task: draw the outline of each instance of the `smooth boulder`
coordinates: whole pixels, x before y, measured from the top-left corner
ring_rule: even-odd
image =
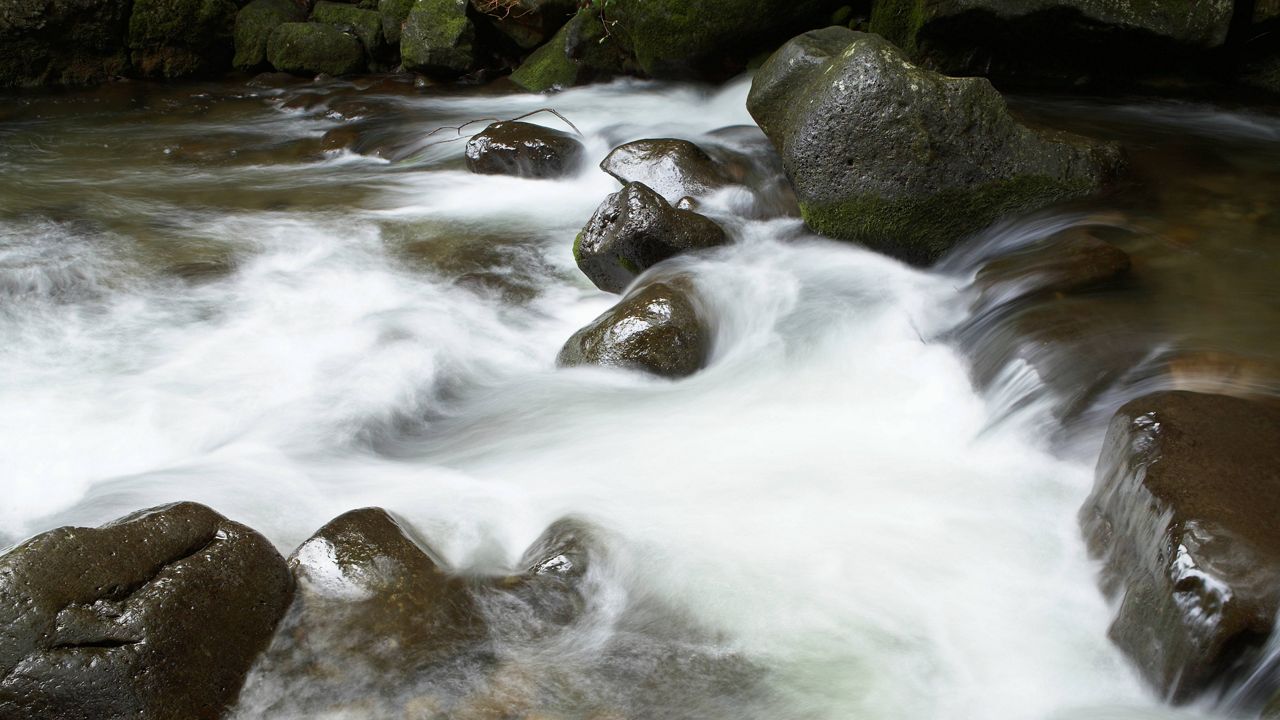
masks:
[[[365,50],[358,37],[332,26],[316,23],[302,22],[281,24],[270,34],[267,48],[269,61],[276,69],[285,72],[305,75],[326,74],[338,76],[361,72],[365,67]]]
[[[987,80],[980,78],[949,78],[913,65],[902,52],[879,36],[833,27],[799,35],[772,56],[755,76],[748,101],[749,110],[777,148],[796,191],[806,225],[825,236],[856,241],[915,265],[931,264],[962,239],[1001,218],[1102,191],[1122,161],[1117,148],[1073,136],[1034,131],[1015,122],[1004,101]]]
[[[232,66],[244,70],[257,70],[267,65],[267,46],[270,35],[280,25],[290,22],[301,22],[306,20],[306,11],[293,0],[252,0],[237,12],[234,27],[234,39],[235,53]]]
[[[685,252],[717,246],[728,242],[728,237],[720,226],[708,218],[692,211],[673,207],[655,191],[640,183],[631,183],[607,199],[597,210],[575,242],[574,255],[580,269],[598,288],[607,292],[620,293],[641,273],[660,262]]]
[[[601,169],[623,183],[640,182],[662,195],[668,202],[675,203],[686,197],[702,196],[733,183],[727,171],[699,146],[687,140],[666,138],[638,140],[613,149],[600,165]]]
[[[468,169],[477,174],[498,174],[529,178],[557,178],[573,173],[579,166],[585,150],[581,142],[568,133],[530,123],[515,121],[506,121],[492,124],[469,140],[465,153]]]
[[[403,25],[400,36],[401,55],[405,69],[445,76],[459,76],[471,70],[476,62],[476,29],[467,12],[468,0],[416,0]]]
[[[0,717],[75,720],[216,720],[234,703],[249,668],[266,645],[289,604],[292,585],[285,562],[267,540],[250,529],[195,503],[180,503],[144,511],[96,529],[67,527],[41,534],[0,556]]]
[[[710,356],[711,334],[699,311],[692,290],[684,280],[669,280],[649,283],[632,291],[615,306],[575,334],[567,341],[558,357],[558,364],[567,367],[590,365],[641,371],[668,378],[679,378],[694,374],[705,366]]]
[[[1110,635],[1160,692],[1176,702],[1186,702],[1218,684],[1247,676],[1259,650],[1273,630],[1280,599],[1280,411],[1276,405],[1225,396],[1173,391],[1148,395],[1122,406],[1111,422],[1098,466],[1094,490],[1079,515],[1091,552],[1103,560],[1103,591],[1121,601]]]

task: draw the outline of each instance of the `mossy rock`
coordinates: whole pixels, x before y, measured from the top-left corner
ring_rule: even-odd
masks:
[[[311,15],[311,21],[335,26],[340,29],[352,31],[360,40],[371,57],[381,56],[385,43],[383,32],[382,17],[376,10],[367,10],[348,4],[321,0],[316,3]]]
[[[703,319],[688,281],[677,279],[650,283],[632,291],[616,305],[568,340],[558,357],[558,364],[567,367],[589,365],[637,370],[668,378],[686,377],[705,367],[711,351],[711,333]]]
[[[403,26],[413,8],[414,0],[378,0],[377,9],[381,19],[384,39],[390,45],[397,48],[400,46]]]
[[[748,101],[749,110],[776,147],[795,189],[806,224],[820,234],[861,243],[915,265],[931,264],[961,240],[1001,218],[1101,191],[1121,165],[1119,149],[1079,137],[1033,131],[1013,121],[1002,98],[984,78],[949,78],[911,64],[900,50],[879,36],[833,27],[800,35],[774,54],[756,75]]]
[[[267,63],[267,46],[270,35],[279,25],[289,22],[300,22],[306,19],[306,11],[293,0],[252,0],[237,13],[234,28],[235,54],[232,65],[238,69],[249,71],[262,69]]]
[[[513,83],[529,92],[546,92],[609,79],[615,76],[636,70],[628,52],[620,47],[616,38],[609,34],[597,9],[584,9],[577,14],[546,43],[531,54],[510,77]]]
[[[238,6],[235,0],[135,0],[129,24],[129,45],[135,72],[141,76],[177,77],[223,71],[230,67],[234,49],[234,27]]]
[[[478,10],[478,15],[491,25],[496,31],[508,39],[518,48],[527,51],[542,45],[562,27],[577,13],[580,3],[576,0],[517,0],[513,3],[499,3],[495,6],[493,0],[472,0],[472,6]]]
[[[117,0],[6,0],[0,13],[0,87],[29,87],[45,85],[74,85],[94,83],[123,74],[130,67],[126,43],[129,4]]]
[[[271,33],[268,43],[268,60],[277,70],[302,75],[326,74],[338,76],[360,72],[365,68],[365,49],[357,37],[329,25],[302,22],[281,24]]]
[[[284,561],[265,537],[199,504],[181,503],[143,511],[99,528],[59,528],[39,535],[0,556],[0,716],[7,718],[57,718],[61,720],[96,720],[126,717],[140,720],[209,719],[223,717],[234,703],[251,667],[268,644],[290,601],[293,586]]]
[[[416,0],[403,26],[400,44],[402,61],[406,69],[444,76],[459,76],[471,70],[476,65],[476,29],[467,12],[468,0]]]

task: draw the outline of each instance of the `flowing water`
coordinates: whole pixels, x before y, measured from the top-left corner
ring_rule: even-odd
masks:
[[[1097,589],[1074,516],[1089,489],[1102,422],[1118,401],[1153,387],[1222,385],[1242,393],[1275,392],[1278,236],[1280,120],[1205,107],[1040,101],[1020,108],[1027,115],[1131,142],[1139,183],[1115,200],[1060,209],[996,227],[930,273],[805,233],[796,219],[767,217],[743,190],[722,191],[705,205],[737,242],[662,270],[688,272],[714,317],[716,340],[710,368],[678,383],[613,371],[554,367],[563,340],[613,303],[575,271],[571,240],[616,181],[591,166],[559,182],[469,175],[453,127],[483,117],[510,118],[551,105],[580,128],[592,158],[627,140],[669,136],[753,148],[748,132],[707,134],[752,121],[745,110],[746,80],[718,89],[625,82],[542,96],[423,89],[390,81],[159,86],[128,83],[92,92],[12,98],[0,111],[0,383],[0,545],[61,524],[99,524],[136,509],[182,499],[200,501],[265,533],[286,553],[334,515],[377,504],[407,520],[457,569],[507,568],[550,522],[573,515],[600,527],[609,554],[595,572],[591,617],[553,646],[506,648],[511,661],[534,675],[554,668],[563,717],[688,717],[1020,719],[1212,717],[1221,710],[1164,708],[1105,637],[1111,612]],[[967,284],[982,259],[1076,224],[1107,228],[1132,255],[1142,281],[1120,292],[1080,299],[1079,316],[1106,315],[1101,344],[1126,351],[1110,361],[1113,382],[1084,398],[1064,425],[1068,397],[1033,365],[997,352],[1011,342],[1004,321],[971,317]],[[750,667],[724,682],[685,668],[639,683],[639,654],[608,673],[594,661],[593,648],[660,637],[666,624],[693,627],[684,649]],[[256,678],[245,692],[241,717],[403,717],[364,704],[322,714],[301,710],[288,680]],[[662,612],[624,628],[628,609],[653,606]],[[955,337],[979,338],[987,353],[961,354]],[[531,120],[564,127],[546,112]]]

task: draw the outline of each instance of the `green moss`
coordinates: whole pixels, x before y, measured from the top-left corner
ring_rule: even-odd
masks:
[[[467,15],[467,0],[416,0],[403,26],[401,37],[401,55],[406,69],[459,76],[471,69],[475,62],[475,27]]]
[[[332,25],[342,29],[348,27],[352,29],[370,55],[376,55],[384,44],[382,26],[382,18],[378,12],[364,9],[348,4],[320,0],[314,7],[311,17],[311,21]]]
[[[832,204],[801,203],[802,216],[809,227],[823,236],[859,242],[873,249],[921,266],[933,263],[954,246],[957,241],[986,227],[1002,217],[1054,202],[1087,194],[1094,189],[1088,182],[1069,183],[1045,177],[1033,176],[1014,178],[966,190],[951,190],[924,197],[901,199],[863,196]]]
[[[385,41],[394,46],[400,46],[403,26],[414,5],[414,0],[379,0],[377,7],[382,21],[383,33]]]
[[[128,41],[135,67],[141,74],[174,77],[222,69],[230,64],[233,30],[237,7],[235,0],[135,0],[129,22]]]
[[[869,27],[870,32],[880,35],[910,53],[914,53],[917,48],[916,44],[917,34],[926,21],[924,0],[874,0]]]
[[[284,23],[301,21],[305,19],[305,11],[291,0],[253,0],[236,15],[234,32],[235,52],[232,66],[244,70],[258,70],[267,63],[267,43],[271,33],[275,28]]]
[[[511,76],[511,80],[521,88],[531,92],[543,92],[570,87],[578,83],[580,72],[579,64],[567,56],[566,45],[568,31],[567,26],[559,31],[552,39],[532,53]]]
[[[283,23],[273,31],[268,41],[268,59],[277,70],[304,75],[323,73],[333,75],[344,75],[362,71],[365,66],[365,53],[361,42],[354,36],[343,32],[332,26],[315,23]]]
[[[575,238],[573,245],[572,252],[576,263],[581,263],[581,246],[584,236],[584,231],[580,231]]]

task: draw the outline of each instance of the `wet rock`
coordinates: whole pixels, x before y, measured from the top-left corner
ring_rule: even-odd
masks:
[[[509,175],[528,178],[556,178],[571,174],[580,166],[585,147],[570,134],[530,123],[509,121],[494,123],[471,138],[466,147],[466,159],[468,168],[472,173]]]
[[[771,57],[754,77],[748,108],[778,149],[797,194],[807,226],[824,235],[858,242],[916,265],[930,264],[965,237],[1000,218],[1098,192],[1119,168],[1119,150],[1078,137],[1034,131],[1013,121],[1002,98],[984,78],[948,78],[912,65],[898,49],[879,37],[836,27],[799,35]]]
[[[587,604],[585,583],[588,571],[600,552],[595,530],[584,522],[571,519],[563,519],[554,523],[536,539],[521,557],[517,574],[498,579],[482,592],[482,599],[494,608],[487,614],[501,618],[516,618],[522,628],[501,628],[504,639],[510,643],[518,634],[524,642],[571,624],[581,616]]]
[[[613,149],[600,165],[603,170],[623,183],[640,182],[663,196],[668,202],[675,203],[684,197],[706,195],[733,182],[727,172],[699,146],[686,140],[674,139],[650,139],[631,142]]]
[[[1130,258],[1123,250],[1095,236],[1087,229],[1076,229],[987,262],[978,272],[973,287],[980,293],[975,306],[984,307],[1035,293],[1070,293],[1108,285],[1127,275],[1131,266]]]
[[[385,45],[382,27],[382,17],[377,11],[364,9],[343,3],[321,0],[315,4],[311,16],[312,22],[324,23],[351,32],[359,38],[369,58],[373,59],[382,57]]]
[[[235,700],[251,664],[266,646],[290,599],[291,581],[284,561],[265,538],[199,504],[183,503],[146,510],[99,528],[63,528],[38,535],[0,558],[0,718],[117,719],[218,719]]]
[[[252,0],[237,13],[234,28],[235,55],[233,59],[234,67],[244,70],[254,70],[264,67],[267,63],[267,46],[270,35],[279,25],[291,22],[303,22],[306,18],[305,10],[293,0]]]
[[[619,293],[643,271],[664,260],[682,253],[725,244],[729,240],[721,226],[704,216],[687,210],[674,208],[656,192],[641,183],[631,183],[607,199],[597,210],[575,242],[574,255],[580,269],[602,291]]]
[[[139,75],[171,78],[222,71],[230,68],[234,47],[233,31],[239,4],[234,0],[134,0],[129,26],[129,42],[134,72]]]
[[[277,70],[298,74],[314,74],[345,75],[360,72],[365,68],[365,50],[359,39],[355,35],[344,32],[332,26],[315,23],[285,23],[278,26],[271,34],[268,41],[268,59]]]
[[[401,55],[405,69],[447,76],[459,76],[472,69],[476,63],[475,28],[467,13],[468,0],[416,0],[403,26],[401,36]]]
[[[635,69],[629,54],[619,46],[617,39],[607,32],[605,23],[596,7],[582,9],[545,44],[533,52],[509,77],[517,87],[530,92],[546,92],[604,80]]]
[[[129,63],[125,40],[130,6],[118,0],[7,0],[0,15],[0,87],[16,87],[67,84],[76,85],[98,82],[123,74]]]
[[[1107,594],[1122,599],[1110,636],[1137,664],[1151,683],[1175,702],[1187,701],[1218,683],[1241,679],[1273,628],[1280,603],[1280,459],[1280,407],[1237,398],[1181,392],[1162,392],[1140,398],[1123,406],[1113,418],[1099,463],[1094,491],[1081,510],[1081,522],[1092,553],[1104,560],[1102,584]]]
[[[676,280],[649,283],[632,291],[615,306],[569,339],[558,357],[558,364],[568,367],[590,365],[638,370],[669,378],[686,377],[705,367],[710,354],[711,334],[701,318],[688,282]]]
[[[580,3],[574,0],[471,0],[472,6],[500,33],[509,39],[519,48],[529,50],[536,48],[552,36],[576,14]]]

